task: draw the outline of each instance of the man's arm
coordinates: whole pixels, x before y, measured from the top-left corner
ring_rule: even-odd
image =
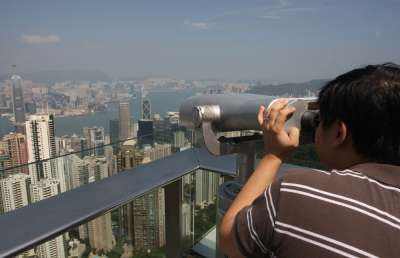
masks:
[[[261,106],[258,115],[258,119],[263,131],[266,154],[261,161],[242,189],[233,202],[222,220],[219,230],[220,237],[219,240],[219,246],[222,252],[233,258],[243,257],[235,243],[234,232],[234,226],[236,215],[245,207],[251,204],[258,196],[262,194],[265,190],[274,180],[277,172],[284,158],[294,149],[298,146],[299,140],[299,130],[292,127],[288,134],[283,128],[288,116],[294,112],[294,108],[287,107],[287,100],[279,100],[268,110],[267,118],[264,117],[265,108]]]

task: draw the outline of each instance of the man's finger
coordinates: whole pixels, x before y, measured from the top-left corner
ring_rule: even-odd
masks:
[[[274,126],[276,118],[277,118],[278,114],[279,111],[287,105],[288,100],[286,99],[280,99],[276,101],[269,107],[268,127],[271,128]]]
[[[259,125],[262,126],[264,122],[264,113],[266,109],[265,108],[262,104],[259,108],[259,109],[257,117]]]
[[[300,130],[296,127],[291,127],[289,130],[288,135],[291,142],[293,146],[297,147],[299,144]]]
[[[286,107],[282,109],[281,109],[277,116],[276,121],[274,126],[275,130],[279,131],[283,129],[287,120],[287,119],[289,115],[294,113],[296,109],[293,107]]]

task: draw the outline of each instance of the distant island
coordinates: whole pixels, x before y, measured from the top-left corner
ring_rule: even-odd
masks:
[[[320,80],[312,80],[307,82],[299,83],[289,83],[274,85],[263,85],[259,84],[248,89],[247,93],[267,95],[276,96],[280,96],[284,97],[286,96],[301,97],[305,96],[316,95],[321,88],[330,80],[326,79],[322,79]]]

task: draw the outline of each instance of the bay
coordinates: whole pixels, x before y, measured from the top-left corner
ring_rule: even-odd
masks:
[[[81,116],[59,117],[55,117],[55,132],[56,136],[71,135],[73,134],[82,135],[82,131],[83,127],[92,127],[94,126],[103,127],[108,135],[109,129],[109,121],[113,119],[118,119],[118,104],[112,104],[107,111],[91,113],[86,115]],[[181,103],[187,98],[196,94],[196,92],[191,89],[186,90],[168,91],[150,91],[147,96],[151,103],[151,108],[152,114],[157,113],[163,116],[169,111],[178,111]],[[0,136],[3,136],[13,130],[13,126],[7,118],[0,117]],[[136,121],[138,120],[140,112],[140,101],[137,99],[131,99],[131,114]]]

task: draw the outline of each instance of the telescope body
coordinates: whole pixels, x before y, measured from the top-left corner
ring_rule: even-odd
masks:
[[[183,126],[190,128],[195,128],[199,127],[201,122],[205,120],[211,120],[212,124],[216,131],[223,132],[241,130],[259,130],[259,126],[257,116],[260,105],[269,106],[273,100],[278,99],[275,97],[250,94],[205,94],[203,95],[195,96],[188,99],[180,106],[180,121]],[[198,107],[203,107],[208,110],[198,110]],[[198,114],[204,111],[203,116]]]
[[[180,121],[183,126],[190,128],[196,128],[200,127],[202,123],[207,122],[211,123],[215,131],[223,132],[245,130],[261,130],[257,118],[259,107],[263,104],[267,109],[278,97],[250,94],[205,94],[203,95],[195,96],[187,99],[180,107]],[[316,98],[289,98],[288,105],[296,108],[296,112],[288,120],[285,125],[286,129],[293,126],[300,128],[303,114],[309,109],[309,102],[315,102]]]

